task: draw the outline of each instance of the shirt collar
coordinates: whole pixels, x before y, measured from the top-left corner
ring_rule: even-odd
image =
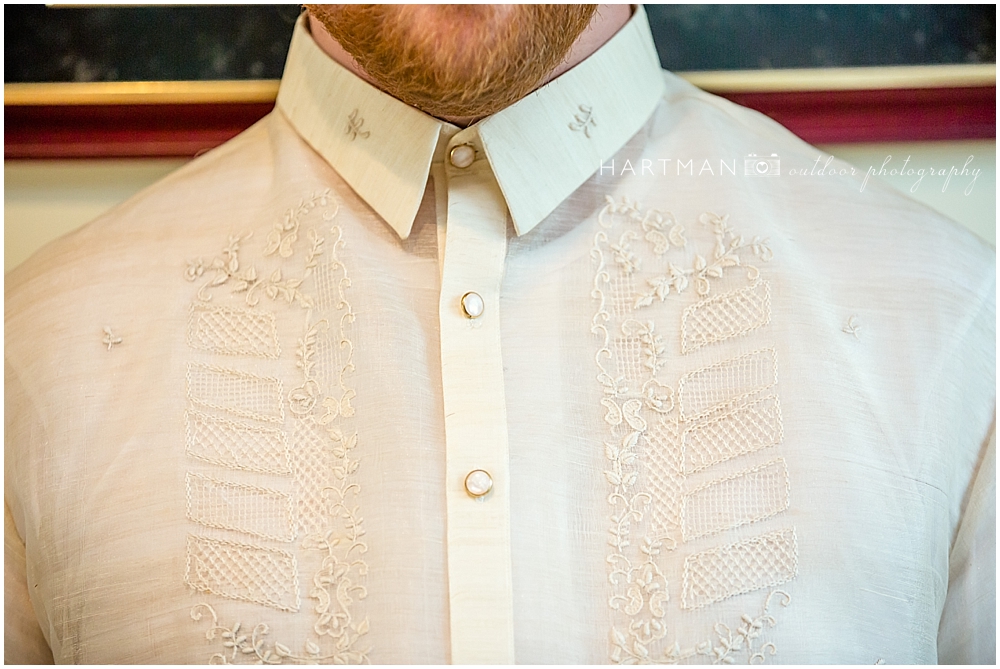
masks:
[[[521,235],[532,229],[625,144],[648,119],[664,90],[664,83],[645,13],[640,4],[627,24],[596,52],[575,67],[510,106],[470,127],[478,131],[478,145],[487,157],[508,206],[516,232]],[[276,105],[301,135],[338,173],[403,239],[409,235],[433,162],[443,160],[449,140],[461,129],[413,108],[374,87],[327,56],[311,38],[303,16],[296,24]]]

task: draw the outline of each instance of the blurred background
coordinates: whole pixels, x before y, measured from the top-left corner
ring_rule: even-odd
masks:
[[[4,198],[6,272],[48,241],[83,224],[253,123],[271,109],[299,5],[189,6],[160,7],[7,5],[4,9],[5,127]],[[995,245],[996,213],[995,5],[646,5],[662,66],[708,90],[770,115],[819,148],[862,169],[910,156],[910,166],[967,165],[982,170],[975,188],[926,186],[910,195],[941,211]],[[884,177],[889,184],[909,193],[912,177]]]

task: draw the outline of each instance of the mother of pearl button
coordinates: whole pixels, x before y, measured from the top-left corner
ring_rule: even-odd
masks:
[[[485,305],[483,298],[478,294],[474,292],[469,292],[462,296],[461,302],[464,313],[468,318],[473,319],[480,317],[484,313]]]
[[[473,470],[467,476],[465,480],[465,487],[469,495],[473,497],[481,497],[489,493],[493,485],[493,481],[489,473],[483,470]]]
[[[475,156],[475,150],[471,145],[463,144],[452,148],[450,152],[450,160],[453,166],[463,169],[468,167],[474,162]]]

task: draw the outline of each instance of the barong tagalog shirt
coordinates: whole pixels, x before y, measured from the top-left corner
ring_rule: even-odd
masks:
[[[6,278],[5,601],[7,658],[82,663],[298,663],[993,662],[995,655],[995,267],[993,250],[936,213],[845,168],[824,176],[790,176],[789,167],[812,165],[818,152],[765,117],[705,93],[661,69],[641,7],[626,26],[589,59],[512,106],[464,130],[436,120],[378,91],[325,56],[299,23],[274,112],[247,131],[38,254]]]

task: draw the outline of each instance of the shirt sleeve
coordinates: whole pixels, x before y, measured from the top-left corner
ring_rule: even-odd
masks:
[[[25,545],[18,534],[9,508],[5,500],[5,574],[4,585],[5,601],[4,624],[5,629],[4,642],[4,664],[53,664],[53,656],[36,618],[28,593],[26,568]]]
[[[996,664],[996,478],[995,445],[996,434],[994,422],[950,555],[949,564],[949,586],[938,631],[938,659],[941,664]]]

